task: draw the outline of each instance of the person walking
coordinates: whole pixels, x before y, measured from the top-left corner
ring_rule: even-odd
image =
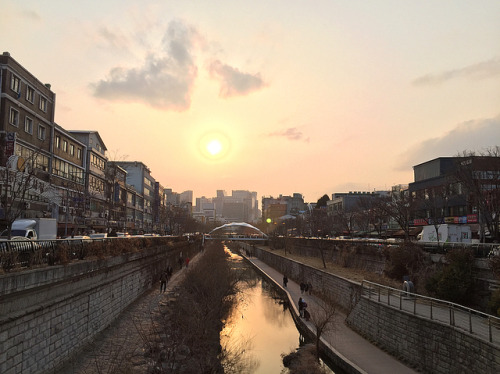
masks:
[[[301,282],[300,284],[300,288],[301,294],[303,294],[305,289],[305,285],[304,282]]]
[[[302,298],[303,297],[300,297],[298,303],[299,313],[300,317],[304,318],[304,307],[305,303]]]
[[[190,260],[190,258],[188,257],[186,257],[186,262],[185,260],[186,265],[186,269],[188,267]]]
[[[283,277],[283,284],[286,289],[287,287],[288,279],[286,273]]]
[[[167,275],[165,271],[164,270],[161,274],[160,279],[160,293],[165,292],[166,290],[167,279]]]

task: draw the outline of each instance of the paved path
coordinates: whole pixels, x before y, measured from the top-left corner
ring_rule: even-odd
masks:
[[[406,366],[396,359],[368,341],[348,327],[345,322],[346,315],[339,311],[337,317],[334,330],[324,335],[324,339],[339,355],[356,366],[361,373],[378,374],[396,373],[401,374],[417,373],[417,371]],[[318,304],[318,298],[313,295],[301,295],[300,286],[295,282],[290,279],[286,289],[296,314],[298,313],[297,302],[300,297],[306,299],[308,305],[312,309],[314,304]],[[282,285],[283,274],[255,257],[247,257],[247,259],[279,284]],[[315,332],[313,323],[305,321],[308,328]]]

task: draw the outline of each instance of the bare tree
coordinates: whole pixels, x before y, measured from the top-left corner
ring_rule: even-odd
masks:
[[[20,218],[27,208],[32,196],[37,196],[39,200],[49,203],[58,201],[58,197],[53,187],[36,177],[37,157],[38,152],[31,152],[30,157],[25,159],[16,155],[9,156],[6,167],[0,167],[0,202],[3,213],[3,218],[8,230],[8,238],[11,239],[11,232],[12,224],[16,219]]]
[[[455,179],[457,183],[457,188],[466,198],[470,205],[472,205],[473,213],[477,213],[479,217],[479,223],[481,230],[481,238],[483,241],[487,230],[493,239],[498,240],[500,237],[499,233],[500,213],[500,147],[496,146],[481,153],[477,153],[470,151],[464,151],[460,156],[459,162],[456,165],[456,170]]]
[[[309,306],[310,310],[310,319],[313,324],[316,331],[316,355],[319,360],[319,349],[321,336],[325,333],[330,331],[335,328],[335,322],[337,314],[336,311],[336,306],[333,300],[326,296],[327,295],[322,294],[318,298],[316,303]]]
[[[417,201],[418,206],[425,211],[425,216],[424,218],[428,225],[433,225],[436,233],[437,244],[438,248],[440,244],[439,229],[440,225],[445,223],[445,218],[447,214],[448,206],[448,201],[450,197],[448,183],[446,183],[441,185],[435,186],[426,190],[424,198]]]
[[[389,217],[393,219],[404,232],[404,240],[409,242],[410,234],[410,220],[415,208],[416,201],[410,195],[408,189],[392,189],[391,197],[380,203],[379,208],[386,213]]]

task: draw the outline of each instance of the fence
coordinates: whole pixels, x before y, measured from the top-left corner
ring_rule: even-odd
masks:
[[[143,237],[139,238],[129,237],[119,238],[79,239],[34,240],[12,240],[0,241],[0,266],[5,272],[15,268],[28,268],[36,265],[40,265],[44,264],[49,265],[64,264],[75,260],[82,260],[91,256],[103,256],[136,251],[152,245],[160,245],[173,242],[188,241],[186,237]]]
[[[383,303],[418,316],[443,323],[467,332],[496,345],[500,345],[500,318],[472,309],[453,303],[420,295],[409,291],[396,289],[368,281],[362,281],[362,295],[378,302]]]

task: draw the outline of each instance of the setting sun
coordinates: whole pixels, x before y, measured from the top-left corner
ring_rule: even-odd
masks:
[[[213,139],[215,140],[210,141],[206,146],[207,151],[212,155],[214,155],[214,156],[218,154],[222,151],[222,145],[218,139]]]
[[[219,131],[211,131],[201,136],[198,142],[198,148],[200,152],[206,160],[213,161],[220,161],[226,158],[231,150],[230,141],[226,134]]]

